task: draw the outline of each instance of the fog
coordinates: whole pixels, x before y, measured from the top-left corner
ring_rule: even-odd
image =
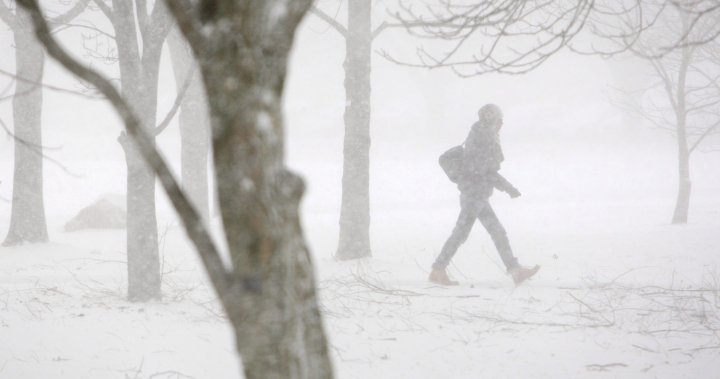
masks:
[[[647,61],[626,54],[608,59],[563,50],[529,73],[517,75],[490,74],[465,78],[445,69],[406,68],[380,56],[381,50],[410,61],[422,41],[395,27],[374,39],[371,72],[370,223],[371,257],[347,261],[336,260],[342,191],[345,95],[344,82],[345,40],[317,16],[308,15],[300,25],[291,56],[283,103],[286,164],[304,178],[307,189],[301,205],[302,227],[317,270],[316,281],[336,377],[346,378],[527,378],[598,377],[655,378],[711,377],[720,352],[718,286],[720,257],[720,137],[711,134],[690,157],[691,197],[687,224],[671,224],[678,189],[678,149],[675,135],[620,106],[631,100],[662,105],[663,91],[638,92],[658,80]],[[0,378],[242,378],[231,327],[163,189],[157,188],[163,298],[145,303],[128,302],[124,228],[65,231],[65,224],[96,199],[110,198],[123,205],[127,170],[123,150],[117,140],[124,127],[110,105],[47,57],[42,114],[45,208],[50,242],[0,248]],[[505,118],[499,137],[505,157],[500,171],[523,195],[513,199],[497,189],[489,200],[506,230],[515,254],[523,266],[541,265],[535,277],[515,287],[485,229],[478,222],[447,268],[459,287],[439,286],[427,280],[432,265],[452,230],[460,210],[459,192],[437,163],[441,153],[465,140],[483,104],[498,104]],[[9,131],[0,138],[0,235],[5,236],[10,226],[15,142]],[[176,101],[176,84],[166,46],[160,63],[158,117],[161,121]],[[84,30],[70,28],[57,35],[74,55],[115,79],[119,75],[116,64],[88,59],[81,41]],[[180,171],[180,134],[176,118],[156,141],[177,176]],[[12,31],[0,29],[0,69],[12,73],[15,66]],[[0,119],[12,129],[11,89],[0,94]],[[213,188],[210,226],[223,249],[221,222]],[[98,11],[80,17],[103,25]],[[12,78],[0,74],[0,90],[12,85]],[[386,16],[377,8],[372,15],[376,20]]]

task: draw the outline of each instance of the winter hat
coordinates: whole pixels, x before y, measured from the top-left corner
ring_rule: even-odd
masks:
[[[497,105],[493,104],[485,104],[478,112],[478,116],[480,121],[484,124],[494,124],[503,119],[503,115],[501,109]]]

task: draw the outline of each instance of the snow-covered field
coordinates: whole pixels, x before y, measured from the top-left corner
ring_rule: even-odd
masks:
[[[456,211],[452,206],[377,213],[373,217],[374,258],[355,262],[332,261],[335,214],[306,212],[307,234],[316,256],[322,305],[338,378],[713,378],[720,353],[720,215],[718,202],[696,208],[691,225],[675,226],[665,224],[665,204],[538,204],[504,201],[497,196],[497,212],[505,221],[520,260],[544,266],[536,278],[516,289],[503,273],[489,237],[478,227],[456,257],[450,273],[462,282],[458,288],[442,288],[425,281],[428,268],[450,228]],[[51,232],[51,244],[0,249],[0,378],[235,378],[241,375],[229,327],[204,279],[198,262],[176,222],[161,223],[164,284],[164,300],[143,305],[125,301],[124,233],[120,231]]]

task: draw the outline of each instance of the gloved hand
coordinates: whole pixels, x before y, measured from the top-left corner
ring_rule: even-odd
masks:
[[[517,188],[511,187],[507,192],[510,197],[512,198],[516,198],[520,196],[521,196],[521,194]]]

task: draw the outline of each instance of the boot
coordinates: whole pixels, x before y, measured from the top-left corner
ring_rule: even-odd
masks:
[[[455,286],[459,284],[457,281],[451,280],[448,276],[445,268],[433,268],[428,278],[429,281],[440,285],[449,286]]]
[[[530,278],[536,274],[540,268],[539,264],[531,268],[520,266],[510,269],[508,272],[511,276],[515,284],[518,285]]]

